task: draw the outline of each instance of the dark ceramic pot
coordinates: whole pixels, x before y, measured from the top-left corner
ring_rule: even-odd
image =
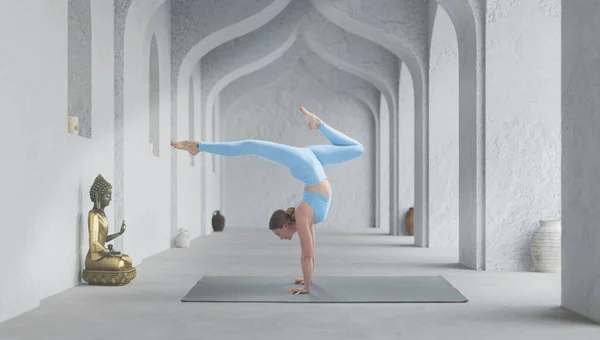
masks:
[[[212,225],[213,231],[218,232],[219,232],[223,231],[225,223],[225,219],[223,215],[221,215],[219,210],[217,210],[213,213],[212,220]]]

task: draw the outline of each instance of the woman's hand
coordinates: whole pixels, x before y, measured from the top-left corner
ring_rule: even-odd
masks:
[[[308,294],[309,292],[310,291],[305,288],[292,288],[289,292],[289,294],[295,295],[304,294]]]
[[[304,279],[295,279],[294,282],[294,284],[302,285],[306,284],[305,283]]]

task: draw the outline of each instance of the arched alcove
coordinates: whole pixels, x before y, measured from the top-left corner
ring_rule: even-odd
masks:
[[[458,247],[459,221],[458,205],[459,177],[459,147],[458,76],[458,49],[457,36],[452,22],[446,11],[442,7],[438,6],[432,28],[430,53],[429,82],[430,147],[429,154],[430,170],[429,174],[430,190],[430,225],[429,238],[431,247]]]
[[[227,113],[223,115],[225,140],[240,140],[251,138],[298,146],[330,143],[321,135],[308,132],[305,122],[299,114],[282,117],[280,112],[293,112],[298,110],[294,103],[302,99],[305,106],[318,113],[335,128],[362,143],[367,151],[361,158],[348,163],[327,167],[327,173],[339,196],[332,204],[330,217],[321,226],[321,228],[347,228],[372,226],[375,219],[374,192],[375,169],[374,162],[375,134],[375,120],[370,108],[359,100],[318,79],[332,76],[332,74],[315,74],[302,58],[297,60],[287,72],[282,72],[282,76],[268,86],[248,93],[230,107]],[[293,206],[300,197],[296,189],[298,183],[290,178],[286,168],[251,157],[224,158],[223,174],[226,178],[224,190],[226,197],[224,209],[238,212],[229,216],[229,226],[244,227],[262,225],[273,210],[280,206]],[[263,192],[264,196],[256,206],[241,207],[240,203],[249,199],[246,193]],[[261,191],[258,183],[268,182],[279,189],[275,191]],[[281,73],[271,67],[287,65],[273,65],[256,72],[265,73]],[[268,120],[268,125],[261,124]],[[251,175],[252,181],[247,180]],[[245,211],[239,209],[253,209]]]
[[[72,134],[81,136],[87,138],[92,138],[92,87],[91,83],[92,79],[92,63],[91,8],[90,0],[69,0],[68,5],[68,96],[67,131]]]

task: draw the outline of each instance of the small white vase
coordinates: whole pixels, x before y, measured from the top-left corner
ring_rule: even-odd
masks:
[[[79,135],[78,117],[74,116],[69,116],[68,119],[68,133],[74,135]]]
[[[189,232],[185,229],[181,229],[181,228],[177,231],[179,231],[178,235],[175,238],[175,243],[176,247],[181,248],[185,248],[189,247],[190,243],[190,239]]]
[[[533,233],[530,244],[530,250],[535,270],[539,272],[546,272],[551,273],[561,271],[561,220],[541,220],[538,227]]]

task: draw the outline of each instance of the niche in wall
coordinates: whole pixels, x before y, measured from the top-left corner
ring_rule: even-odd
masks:
[[[149,145],[152,155],[156,157],[160,157],[160,147],[159,143],[160,127],[160,79],[159,70],[158,49],[156,35],[152,36],[150,51],[149,74]]]
[[[190,77],[189,88],[189,111],[188,126],[189,140],[195,140],[195,119],[194,94],[193,77]],[[190,157],[190,164],[193,168],[195,165],[195,157]]]
[[[91,139],[92,137],[92,92],[91,84],[92,78],[92,61],[91,12],[91,7],[90,0],[69,0],[68,5],[68,93],[67,132],[71,134]]]

